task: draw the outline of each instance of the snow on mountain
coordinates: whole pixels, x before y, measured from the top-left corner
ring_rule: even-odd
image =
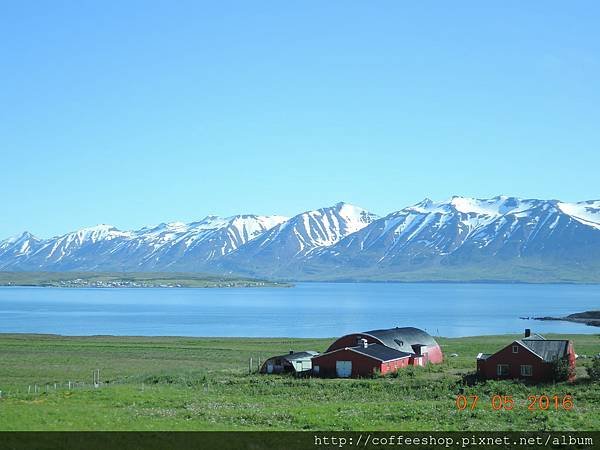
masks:
[[[378,267],[393,266],[398,270],[407,270],[420,265],[470,263],[482,260],[521,258],[544,258],[549,260],[583,258],[584,241],[594,243],[584,251],[594,255],[600,252],[599,201],[590,201],[571,204],[550,200],[523,199],[503,196],[487,199],[478,199],[456,196],[446,201],[436,202],[427,199],[377,220],[361,230],[343,239],[335,245],[320,250],[313,256],[321,266],[334,265],[341,267]]]
[[[12,237],[0,242],[0,261],[4,258],[10,259],[20,257],[28,254],[40,244],[40,240],[28,232],[25,232],[20,235]]]
[[[110,225],[100,225],[83,229],[50,239],[40,240],[28,234],[0,242],[0,270],[162,270],[181,262],[189,264],[203,264],[212,259],[225,255],[287,219],[281,216],[266,216],[240,215],[227,218],[209,216],[200,221],[187,224],[179,222],[165,223],[152,227],[147,227],[134,231],[121,231]],[[195,270],[192,266],[186,270]]]
[[[224,256],[251,241],[270,229],[284,222],[288,218],[281,216],[269,216],[239,215],[226,218],[221,218],[214,216],[209,216],[200,221],[189,224],[185,230],[175,233],[167,226],[165,231],[161,232],[152,240],[155,250],[143,257],[140,265],[145,269],[152,268],[175,268],[180,267],[182,271],[188,267],[204,268],[209,262]],[[155,235],[156,231],[150,229],[150,235]],[[162,242],[168,242],[168,245],[158,245]],[[141,239],[147,239],[147,235],[143,235]]]
[[[280,252],[289,253],[294,256],[307,253],[314,248],[330,246],[334,244],[344,237],[360,230],[373,221],[376,216],[361,208],[344,203],[339,203],[330,207],[304,212],[273,228],[270,232],[253,242],[252,247],[262,252],[267,248],[275,248]]]
[[[566,214],[569,215],[584,224],[595,228],[600,229],[600,200],[589,201],[574,203],[566,203],[560,202],[556,205]]]
[[[230,270],[272,273],[279,270],[289,264],[293,264],[317,249],[330,247],[345,237],[362,229],[378,217],[359,207],[342,202],[333,206],[304,212],[275,227],[226,257],[222,266]]]
[[[503,215],[510,213],[517,213],[525,211],[531,208],[540,202],[540,200],[525,200],[513,197],[504,196],[500,196],[489,199],[479,199],[455,196],[448,200],[435,203],[428,199],[400,211],[400,212],[407,211],[425,214],[437,213],[442,214],[448,214],[459,213],[464,215],[468,218],[477,217],[477,222],[492,221]],[[468,220],[463,219],[463,223],[467,224]]]

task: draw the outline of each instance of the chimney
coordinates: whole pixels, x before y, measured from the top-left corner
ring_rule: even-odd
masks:
[[[525,328],[525,336],[526,338],[531,336],[531,329],[527,328],[526,330]]]
[[[360,338],[360,342],[363,348],[367,348],[368,346],[367,339],[362,338],[361,340]]]
[[[293,350],[289,350],[289,354],[291,355],[295,353],[294,352]]]

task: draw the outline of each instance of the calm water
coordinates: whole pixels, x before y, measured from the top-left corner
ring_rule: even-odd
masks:
[[[417,326],[437,335],[458,336],[520,332],[528,326],[538,332],[576,333],[599,333],[598,328],[564,322],[520,321],[519,316],[546,315],[560,315],[600,308],[600,286],[547,285],[440,284],[352,283],[299,283],[295,288],[203,289],[78,289],[1,287],[0,292],[0,332],[53,333],[67,335],[91,335],[95,334],[138,335],[304,337],[331,337],[357,331],[398,326]]]

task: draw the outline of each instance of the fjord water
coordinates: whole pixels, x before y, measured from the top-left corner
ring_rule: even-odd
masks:
[[[600,308],[600,285],[566,285],[399,283],[298,283],[294,288],[237,288],[227,289],[141,288],[105,289],[0,287],[0,333],[47,333],[67,335],[152,335],[258,337],[331,337],[357,331],[398,326],[414,326],[425,329],[432,334],[450,337],[491,334],[520,333],[525,327],[541,333],[598,333],[599,328],[566,322],[521,320],[522,316],[558,316]]]

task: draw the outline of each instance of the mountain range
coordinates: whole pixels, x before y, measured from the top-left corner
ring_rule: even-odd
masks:
[[[343,202],[329,207],[301,213],[293,217],[240,215],[224,218],[210,216],[193,223],[165,223],[132,231],[123,231],[109,225],[100,225],[48,239],[40,239],[27,232],[0,242],[0,271],[164,271],[221,273],[291,280],[500,281],[517,282],[600,282],[600,199],[571,203],[554,200],[524,199],[504,196],[482,199],[455,196],[446,201],[434,202],[428,199],[381,217],[366,210]]]

